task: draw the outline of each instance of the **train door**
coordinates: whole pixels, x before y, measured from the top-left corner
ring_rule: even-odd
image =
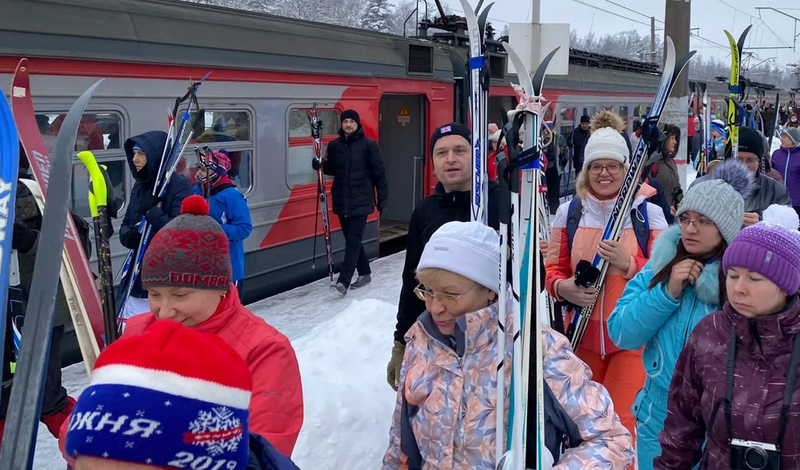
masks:
[[[380,237],[382,243],[407,235],[409,221],[416,205],[423,197],[423,185],[425,161],[425,97],[421,95],[385,95],[381,98],[380,106],[379,143],[385,166],[389,191],[389,207],[381,214]]]

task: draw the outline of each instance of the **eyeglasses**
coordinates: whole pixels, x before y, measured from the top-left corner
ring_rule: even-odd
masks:
[[[589,168],[589,172],[593,175],[597,175],[601,174],[604,169],[608,172],[608,174],[613,176],[618,174],[623,169],[623,165],[619,164],[601,165],[592,164]]]
[[[435,293],[427,289],[420,283],[418,286],[414,288],[414,292],[419,299],[427,302],[433,300],[434,298],[440,303],[444,305],[453,305],[459,301],[463,296],[478,286],[475,284],[467,290],[460,294],[444,293]]]
[[[760,163],[759,159],[755,158],[751,158],[745,159],[739,158],[738,160],[746,165],[749,165],[760,164]]]
[[[707,227],[711,227],[717,225],[713,221],[706,219],[694,220],[687,218],[689,217],[681,216],[678,219],[679,225],[684,228],[688,226],[690,223],[700,230]]]

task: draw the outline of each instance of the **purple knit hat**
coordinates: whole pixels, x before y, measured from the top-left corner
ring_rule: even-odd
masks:
[[[725,251],[723,262],[723,271],[727,273],[729,267],[741,267],[757,272],[770,280],[790,296],[796,294],[800,288],[800,235],[795,231],[791,231],[781,226],[762,222],[741,230],[732,243]]]

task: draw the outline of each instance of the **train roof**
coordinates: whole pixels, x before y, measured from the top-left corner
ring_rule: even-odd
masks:
[[[219,67],[245,69],[376,77],[394,77],[453,80],[453,72],[448,50],[453,47],[428,39],[411,38],[359,29],[173,0],[1,0],[4,8],[0,20],[0,55],[117,61],[139,63]],[[608,61],[599,56],[572,50],[569,76],[548,77],[546,86],[550,88],[615,93],[653,93],[659,77],[645,67],[642,73],[631,72],[629,61]],[[506,74],[505,54],[495,54],[500,60],[492,62],[494,83],[509,83],[517,80],[513,74]],[[466,48],[455,47],[462,56],[466,56]]]

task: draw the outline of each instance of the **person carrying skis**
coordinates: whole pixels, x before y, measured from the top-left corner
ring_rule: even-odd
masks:
[[[758,131],[749,127],[741,127],[739,133],[739,143],[737,159],[746,165],[754,182],[752,189],[745,199],[744,227],[750,226],[760,221],[761,213],[772,204],[791,206],[792,202],[785,186],[761,172],[762,160],[766,158],[764,136]],[[711,177],[707,175],[695,180],[690,187],[706,180]],[[727,159],[731,155],[726,155]]]
[[[128,335],[110,345],[98,358],[89,385],[77,402],[69,422],[65,424],[60,448],[66,460],[77,470],[129,470],[207,468],[269,470],[299,470],[291,460],[277,451],[268,440],[252,430],[252,412],[247,411],[254,386],[248,367],[237,351],[216,336],[197,332],[174,321],[160,319],[138,335]]]
[[[414,291],[428,308],[405,335],[407,343],[389,438],[389,445],[381,469],[494,469],[497,461],[495,439],[504,435],[506,430],[496,430],[498,303],[498,283],[499,237],[493,229],[477,222],[449,222],[439,228],[426,245],[417,268],[418,285]],[[547,451],[555,469],[578,468],[601,468],[622,470],[629,465],[633,453],[630,436],[614,412],[614,405],[603,386],[591,380],[585,365],[573,354],[565,337],[543,325],[543,345],[546,427]],[[506,328],[505,391],[508,396],[514,340],[512,328]],[[535,420],[530,420],[528,430],[530,443],[537,432]],[[505,315],[509,326],[514,315],[510,300]],[[562,453],[562,445],[567,439],[571,446]],[[528,407],[537,407],[534,397]],[[526,446],[535,452],[535,445]]]
[[[345,257],[336,283],[330,287],[332,291],[345,295],[350,288],[357,289],[371,283],[371,272],[368,259],[362,244],[362,239],[368,216],[372,213],[376,206],[380,214],[388,207],[388,187],[383,160],[377,143],[366,136],[357,112],[349,108],[341,113],[341,126],[338,138],[329,144],[321,164],[316,158],[312,159],[312,166],[315,171],[322,168],[324,173],[334,177],[331,193],[334,213],[338,216],[345,240]],[[359,277],[351,284],[352,276],[357,269]]]
[[[580,117],[580,124],[574,128],[572,133],[567,141],[568,147],[572,150],[573,164],[576,174],[576,179],[579,174],[584,164],[584,151],[589,139],[590,133],[589,129],[591,120],[587,114]]]
[[[119,232],[120,243],[127,249],[137,250],[142,235],[139,231],[139,225],[145,218],[155,233],[180,214],[181,202],[193,192],[187,178],[177,172],[170,178],[162,199],[152,195],[168,135],[162,131],[150,131],[127,139],[124,145],[127,161],[135,182],[132,188],[128,204]],[[122,320],[127,319],[135,315],[148,312],[147,294],[141,285],[141,276],[138,276],[127,301],[122,310]]]
[[[791,204],[800,216],[800,129],[796,128],[785,128],[781,130],[780,137],[781,147],[772,154],[772,167],[780,173],[791,200]]]
[[[722,255],[741,228],[744,215],[744,197],[753,185],[747,168],[739,162],[727,161],[714,168],[710,179],[691,187],[676,214],[679,222],[661,235],[653,246],[650,260],[628,284],[608,319],[608,333],[616,347],[627,350],[644,350],[641,357],[648,376],[632,407],[636,420],[636,457],[639,470],[652,469],[653,459],[662,452],[657,439],[667,415],[667,399],[670,381],[678,356],[692,328],[704,317],[717,310],[726,298],[721,267]]]
[[[551,215],[554,215],[560,202],[560,179],[558,169],[560,156],[565,152],[566,146],[566,139],[553,129],[553,122],[548,120],[543,123],[542,128],[542,140],[551,142],[543,149],[546,160],[545,178],[546,182],[548,203]]]
[[[303,422],[303,400],[299,369],[294,350],[286,337],[242,305],[236,288],[232,284],[232,270],[229,251],[229,241],[224,230],[209,214],[209,206],[201,196],[191,195],[182,202],[182,214],[171,221],[156,234],[144,256],[141,279],[143,287],[148,290],[148,299],[151,313],[131,317],[122,338],[138,335],[159,319],[176,320],[197,331],[218,336],[234,349],[246,362],[253,379],[253,390],[250,405],[250,431],[266,438],[285,456],[291,455]]]
[[[635,438],[634,418],[630,410],[637,392],[645,381],[640,352],[619,349],[609,340],[606,322],[626,284],[646,263],[653,242],[659,234],[668,227],[661,208],[645,200],[656,193],[648,184],[643,184],[633,203],[630,213],[625,214],[625,227],[618,241],[601,241],[611,209],[616,203],[629,163],[626,142],[615,128],[603,127],[593,133],[586,147],[585,171],[580,174],[576,184],[576,199],[561,204],[553,221],[553,227],[546,262],[546,287],[549,294],[559,302],[568,302],[574,306],[585,307],[592,302],[596,289],[579,287],[576,283],[576,267],[581,260],[591,261],[597,253],[610,264],[608,277],[600,292],[599,297],[591,316],[582,341],[575,353],[592,369],[592,377],[607,388],[623,424]],[[566,323],[573,317],[568,313]]]
[[[414,289],[417,284],[415,272],[424,248],[435,231],[447,222],[456,221],[466,222],[470,220],[470,213],[472,157],[471,152],[472,146],[471,131],[466,125],[452,122],[436,128],[430,139],[429,149],[434,172],[438,180],[433,194],[420,202],[412,213],[409,225],[406,254],[402,276],[402,285],[398,305],[397,320],[391,357],[387,369],[387,380],[392,389],[397,390],[400,376],[400,370],[405,348],[405,334],[425,310],[425,303],[416,296]],[[499,230],[498,209],[498,185],[490,181],[488,206],[489,226]]]
[[[800,466],[800,443],[797,432],[800,422],[798,394],[800,383],[797,378],[800,355],[800,236],[797,232],[798,215],[786,206],[774,205],[764,212],[764,221],[742,230],[725,252],[722,264],[728,298],[722,309],[703,318],[692,331],[685,346],[679,355],[670,387],[666,421],[659,438],[662,449],[653,466],[656,470],[688,469],[701,462],[704,469],[792,469]],[[771,221],[773,211],[778,219]]]
[[[198,165],[196,176],[198,183],[193,189],[194,194],[202,195],[209,194],[210,216],[221,225],[229,241],[229,247],[233,275],[232,279],[238,291],[241,292],[241,284],[245,275],[243,242],[250,234],[253,228],[249,210],[245,197],[237,190],[235,185],[228,175],[231,168],[231,162],[225,150],[211,151],[206,155],[204,164]]]
[[[72,322],[66,298],[59,282],[55,307],[54,322],[47,365],[40,416],[40,420],[54,437],[58,438],[61,425],[68,417],[75,403],[75,399],[69,396],[62,383],[61,343],[67,325]],[[11,246],[16,252],[20,285],[22,292],[22,301],[27,303],[33,277],[42,219],[36,200],[28,188],[20,181],[17,186]],[[14,376],[12,365],[14,355],[12,323],[21,327],[21,335],[25,334],[24,319],[8,318],[5,342],[6,352],[2,366],[2,387],[0,393],[0,441],[2,441],[3,433]],[[91,255],[90,226],[80,217],[70,212],[83,248],[87,254]],[[32,178],[28,175],[30,166],[24,148],[19,144],[19,180]]]
[[[671,207],[677,207],[683,197],[683,191],[681,187],[680,180],[677,167],[674,160],[679,150],[681,132],[678,126],[668,124],[664,126],[663,136],[659,135],[660,148],[654,141],[650,146],[650,150],[656,149],[650,155],[643,172],[657,181],[664,192],[668,202]]]

